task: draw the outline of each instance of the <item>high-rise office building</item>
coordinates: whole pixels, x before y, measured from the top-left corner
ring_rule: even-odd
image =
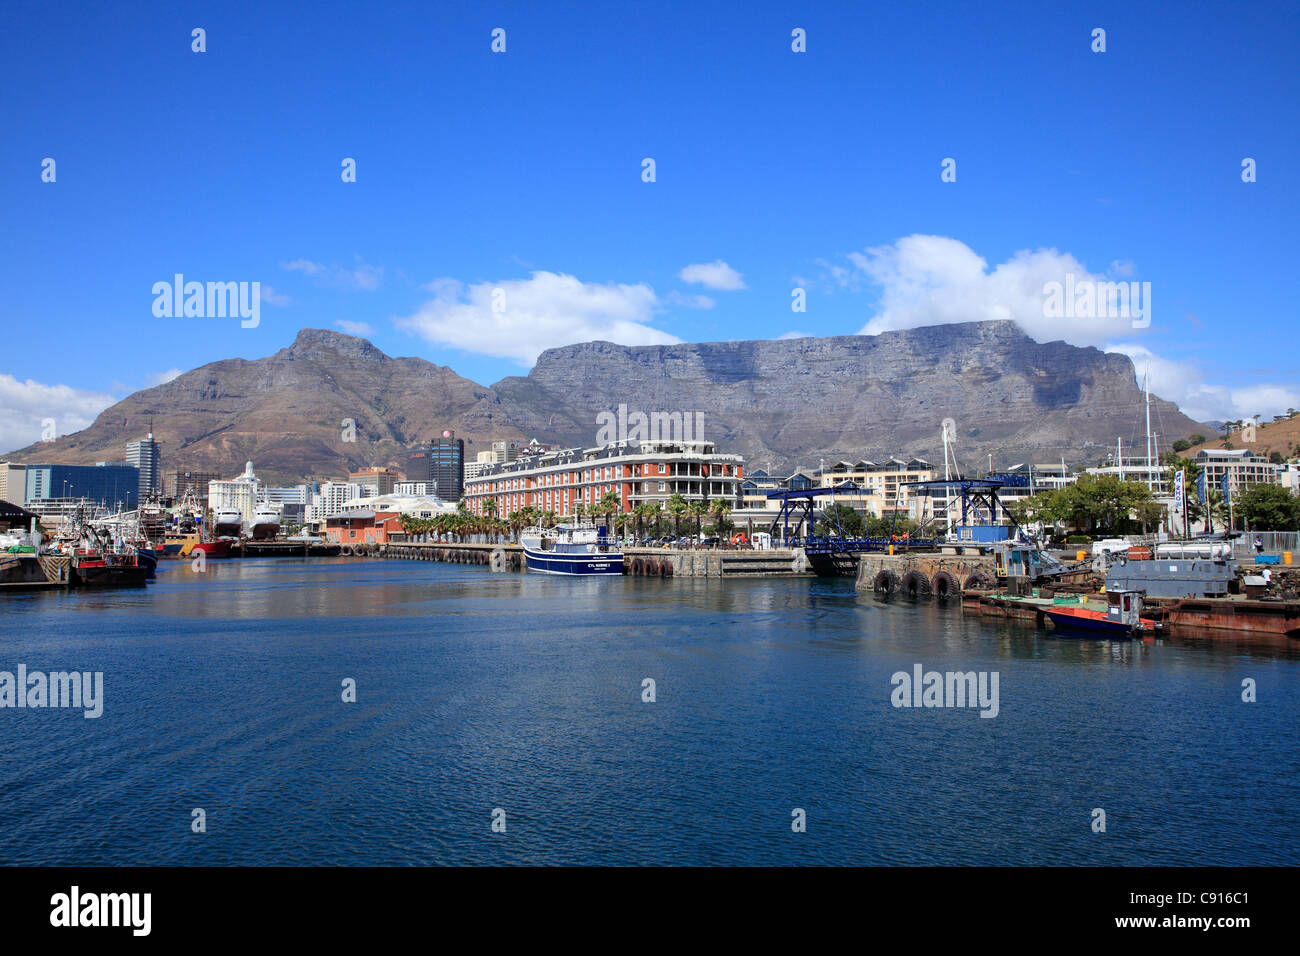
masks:
[[[159,445],[155,440],[151,431],[146,438],[128,443],[126,461],[139,470],[138,500],[142,501],[153,495],[162,495],[163,489],[160,449]]]
[[[464,440],[455,437],[453,431],[445,430],[440,438],[415,446],[408,452],[406,480],[410,482],[422,482],[428,484],[431,491],[444,500],[457,501],[462,497],[465,471],[464,452]]]

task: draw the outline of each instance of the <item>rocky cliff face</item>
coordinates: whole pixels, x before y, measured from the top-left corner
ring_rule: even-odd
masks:
[[[259,475],[276,482],[342,475],[350,469],[373,464],[399,464],[405,446],[440,435],[443,428],[454,428],[459,438],[520,437],[507,429],[478,434],[462,426],[462,417],[490,395],[490,390],[420,358],[391,358],[365,340],[330,331],[304,329],[291,346],[258,361],[234,359],[204,365],[163,385],[137,392],[103,412],[89,428],[49,444],[36,444],[13,454],[16,460],[83,463],[124,458],[128,441],[144,436],[152,419],[155,436],[162,444],[163,470],[180,468],[234,475],[251,459]],[[355,421],[355,441],[347,441],[344,419]]]
[[[951,416],[957,425],[957,448],[966,469],[984,468],[991,452],[997,468],[1021,462],[1095,461],[1121,436],[1130,442],[1145,426],[1132,363],[1127,357],[1061,343],[1038,344],[1009,322],[981,322],[859,336],[638,347],[596,342],[548,350],[527,377],[505,379],[493,387],[500,412],[525,432],[569,444],[594,444],[598,412],[623,404],[645,411],[703,411],[706,436],[761,468],[817,467],[818,461],[917,455],[942,463],[941,422]],[[1204,430],[1169,402],[1153,400],[1153,425],[1169,439]]]
[[[1129,358],[1059,343],[1037,344],[1010,322],[984,322],[860,336],[636,347],[593,342],[546,351],[530,373],[483,387],[422,359],[389,357],[364,340],[326,330],[303,330],[290,347],[264,359],[213,362],[160,386],[135,393],[102,413],[90,428],[50,444],[38,444],[14,453],[14,460],[83,463],[124,458],[126,442],[144,435],[152,419],[165,467],[236,474],[247,460],[273,482],[337,475],[363,464],[401,464],[403,447],[453,428],[467,443],[467,458],[494,439],[531,438],[567,445],[594,445],[599,414],[625,404],[631,412],[703,412],[704,436],[745,457],[751,466],[782,470],[845,459],[921,456],[941,463],[941,422],[955,419],[960,460],[967,470],[984,468],[991,452],[998,468],[1024,461],[1092,463],[1113,446],[1117,434],[1130,443],[1143,430],[1142,399]],[[1170,403],[1153,399],[1152,424],[1168,440],[1205,430]],[[356,441],[344,441],[343,419],[356,421]]]

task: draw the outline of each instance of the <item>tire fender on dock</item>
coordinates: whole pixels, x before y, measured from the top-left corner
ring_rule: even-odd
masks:
[[[928,579],[918,571],[913,570],[906,573],[899,584],[902,592],[907,598],[916,599],[929,596],[931,592],[930,583]]]
[[[965,590],[988,590],[993,588],[993,583],[985,573],[981,572],[974,572],[966,578],[963,586]]]
[[[940,600],[945,600],[960,596],[960,584],[953,574],[945,570],[941,570],[936,573],[931,581],[931,588],[935,597]]]
[[[886,569],[877,573],[873,582],[873,589],[876,594],[891,595],[897,592],[899,588],[899,583],[897,575],[891,570]]]

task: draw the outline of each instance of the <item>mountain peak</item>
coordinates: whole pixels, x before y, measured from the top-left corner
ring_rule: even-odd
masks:
[[[291,356],[306,357],[330,353],[372,360],[385,360],[389,357],[366,339],[327,329],[304,328],[300,330],[288,350]]]

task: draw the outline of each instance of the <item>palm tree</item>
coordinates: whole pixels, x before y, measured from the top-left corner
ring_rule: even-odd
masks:
[[[647,517],[651,520],[654,530],[653,534],[656,538],[660,533],[660,527],[662,519],[662,505],[658,502],[651,502],[646,504],[647,512]]]
[[[604,494],[597,505],[598,511],[606,520],[607,528],[612,531],[612,520],[613,516],[621,511],[621,500],[616,492],[611,491]]]
[[[690,502],[687,509],[690,516],[694,518],[696,522],[696,532],[697,540],[702,534],[702,520],[709,510],[709,504],[701,498]]]
[[[680,522],[682,517],[686,512],[688,508],[688,503],[684,496],[679,493],[675,493],[668,499],[666,507],[668,511],[672,516],[674,520],[674,532],[675,536],[680,538]]]
[[[638,540],[643,536],[643,522],[650,514],[649,505],[642,503],[634,507],[632,512],[636,519],[636,536]]]
[[[716,530],[721,540],[725,535],[729,522],[726,516],[731,512],[732,508],[731,502],[724,498],[714,498],[709,505],[709,511],[714,520]]]

